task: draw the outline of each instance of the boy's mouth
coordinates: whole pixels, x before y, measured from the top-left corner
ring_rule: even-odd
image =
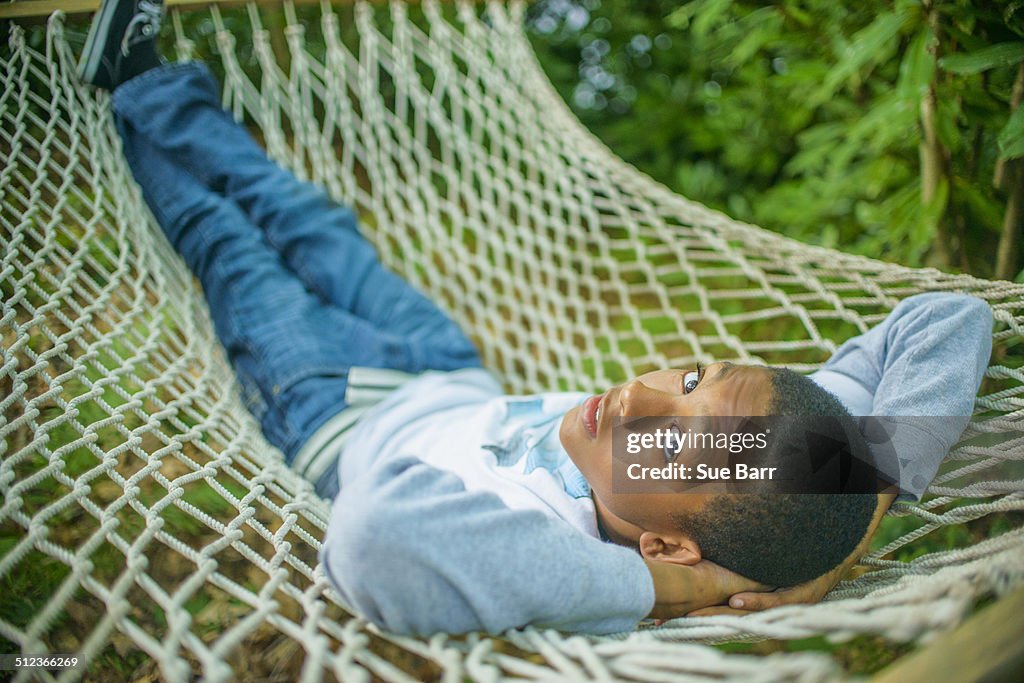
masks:
[[[590,397],[584,401],[579,412],[580,418],[583,425],[588,434],[592,438],[596,438],[599,426],[601,402],[604,394]]]

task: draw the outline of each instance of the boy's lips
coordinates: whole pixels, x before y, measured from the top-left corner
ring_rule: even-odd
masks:
[[[599,425],[599,413],[601,401],[604,394],[588,397],[582,405],[579,413],[581,421],[585,429],[591,438],[596,438]]]

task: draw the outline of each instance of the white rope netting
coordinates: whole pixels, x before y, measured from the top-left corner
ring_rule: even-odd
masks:
[[[801,244],[733,220],[673,194],[615,157],[576,121],[545,78],[522,30],[523,5],[427,2],[284,8],[286,45],[275,45],[264,25],[281,7],[170,13],[179,57],[202,56],[223,76],[225,105],[251,124],[275,158],[357,208],[385,262],[444,306],[476,338],[486,363],[503,375],[511,392],[553,389],[599,390],[648,369],[728,359],[814,369],[845,339],[878,322],[903,297],[925,290],[962,290],[989,301],[996,319],[995,354],[977,405],[979,414],[1000,419],[974,425],[921,506],[896,506],[902,536],[864,561],[875,570],[841,586],[821,605],[780,608],[748,617],[687,619],[617,637],[591,638],[530,629],[500,638],[439,636],[423,641],[386,634],[347,612],[315,561],[329,506],[286,466],[244,408],[198,289],[148,212],[121,156],[106,97],[76,84],[72,42],[80,45],[84,29],[55,14],[43,31],[10,25],[0,57],[2,349],[0,412],[0,637],[26,653],[77,652],[91,662],[91,676],[203,678],[453,680],[593,678],[678,681],[710,675],[723,680],[826,680],[844,675],[836,663],[816,652],[748,658],[699,643],[875,634],[902,641],[924,638],[959,621],[981,596],[1003,593],[1024,580],[1024,437],[1013,425],[1024,413],[1024,286],[911,269]],[[950,550],[920,554],[913,549],[931,537]]]

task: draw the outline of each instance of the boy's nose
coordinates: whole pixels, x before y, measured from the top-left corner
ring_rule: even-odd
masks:
[[[635,417],[658,416],[669,414],[664,411],[671,410],[671,405],[666,405],[665,394],[644,384],[638,379],[634,379],[623,385],[619,395],[619,401],[623,417]]]

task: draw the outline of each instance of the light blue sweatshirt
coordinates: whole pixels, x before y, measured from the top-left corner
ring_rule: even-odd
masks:
[[[340,491],[335,498],[320,560],[336,588],[361,614],[389,631],[418,635],[480,631],[492,633],[529,625],[579,632],[608,633],[632,630],[654,606],[654,587],[645,563],[635,551],[599,539],[589,487],[556,440],[561,415],[587,397],[578,393],[541,394],[533,397],[508,397],[487,372],[471,368],[450,373],[429,373],[407,382],[366,413],[348,436],[338,464]],[[905,299],[880,325],[845,343],[812,379],[834,394],[856,415],[949,416],[948,431],[928,437],[936,441],[900,466],[906,497],[919,498],[967,423],[991,350],[992,313],[984,302],[961,294],[924,294]]]

